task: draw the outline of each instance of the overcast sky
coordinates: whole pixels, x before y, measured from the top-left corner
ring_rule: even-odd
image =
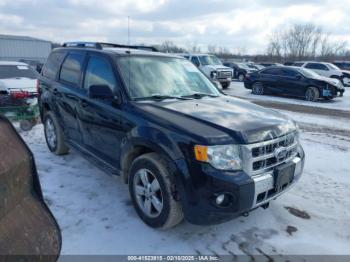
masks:
[[[167,39],[185,47],[197,43],[204,51],[209,44],[228,48],[232,51],[243,50],[249,53],[261,53],[265,51],[269,33],[276,28],[285,26],[298,22],[312,22],[323,27],[324,31],[332,34],[336,40],[347,40],[350,44],[350,0],[329,1],[325,0],[264,0],[129,0],[99,0],[58,0],[54,1],[36,0],[0,0],[0,34],[28,35],[58,42],[79,40],[100,41],[108,41],[120,43],[127,43],[127,17],[130,16],[131,34],[131,43],[158,44]]]

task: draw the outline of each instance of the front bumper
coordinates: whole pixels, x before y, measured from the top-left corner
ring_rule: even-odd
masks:
[[[216,170],[209,166],[192,162],[191,169],[186,171],[191,173],[178,178],[183,181],[177,181],[180,190],[179,191],[185,217],[187,221],[194,224],[205,225],[216,224],[225,222],[239,216],[267,203],[272,200],[278,197],[293,187],[300,178],[304,167],[304,160],[305,158],[303,150],[300,145],[296,156],[289,160],[295,163],[294,179],[280,191],[274,190],[274,181],[273,170],[251,177],[243,171],[233,172],[225,172]],[[225,194],[229,200],[229,204],[223,207],[216,205],[215,198],[220,194]],[[181,166],[184,167],[184,162]]]

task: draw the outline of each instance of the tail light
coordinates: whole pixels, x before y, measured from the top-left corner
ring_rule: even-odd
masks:
[[[26,91],[12,91],[11,93],[10,91],[10,96],[15,99],[26,99],[30,97],[30,93]]]

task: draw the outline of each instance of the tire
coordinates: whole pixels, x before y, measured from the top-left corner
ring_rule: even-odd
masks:
[[[63,155],[68,153],[69,152],[69,148],[66,143],[65,140],[63,132],[60,126],[56,117],[52,111],[49,111],[45,113],[44,118],[44,130],[46,142],[48,147],[51,152],[57,155]]]
[[[168,161],[160,155],[155,153],[148,153],[135,159],[132,163],[129,174],[129,192],[135,209],[141,219],[149,226],[154,228],[167,229],[174,227],[183,220],[183,215],[181,203],[173,198],[172,191],[174,184]]]
[[[261,95],[265,94],[265,92],[263,84],[260,82],[255,82],[254,84],[253,82],[252,89],[252,93],[256,95]]]
[[[242,74],[239,74],[238,76],[238,80],[241,82],[243,82],[245,78],[246,77]]]
[[[319,98],[319,90],[315,87],[311,87],[313,86],[309,87],[308,87],[305,93],[305,98],[307,101],[316,102]]]
[[[229,87],[231,83],[229,82],[222,82],[221,85],[223,89],[227,89]]]

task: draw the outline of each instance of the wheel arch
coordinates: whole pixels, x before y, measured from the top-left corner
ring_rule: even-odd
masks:
[[[128,179],[131,163],[138,157],[145,154],[153,152],[158,154],[166,158],[175,165],[176,158],[175,154],[171,154],[170,151],[161,146],[157,143],[153,141],[138,138],[134,138],[125,143],[122,147],[120,156],[120,166],[122,179],[124,183],[128,184]]]

